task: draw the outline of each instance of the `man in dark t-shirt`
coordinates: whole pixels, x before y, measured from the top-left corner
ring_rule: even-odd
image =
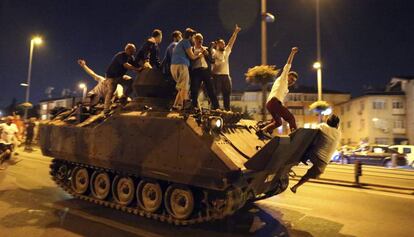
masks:
[[[127,98],[131,89],[131,85],[125,85],[126,83],[131,84],[133,80],[123,80],[123,76],[125,75],[128,70],[137,71],[141,70],[137,67],[133,65],[135,65],[133,56],[136,52],[136,48],[134,44],[129,43],[125,46],[125,50],[118,53],[114,56],[110,64],[107,69],[106,74],[106,78],[108,85],[108,89],[105,96],[104,113],[108,113],[111,104],[111,100],[114,93],[118,84],[123,85],[125,89],[124,94]]]
[[[155,29],[152,33],[151,37],[147,39],[147,40],[142,46],[138,52],[137,56],[137,60],[140,66],[143,66],[147,68],[159,68],[161,64],[160,62],[159,53],[159,44],[161,43],[162,39],[162,31],[158,29]]]

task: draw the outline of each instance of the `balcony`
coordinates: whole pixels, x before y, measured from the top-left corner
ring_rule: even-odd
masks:
[[[406,134],[406,129],[404,128],[393,128],[393,134]]]
[[[392,110],[392,114],[395,115],[404,115],[405,113],[405,109],[403,108],[393,108]]]

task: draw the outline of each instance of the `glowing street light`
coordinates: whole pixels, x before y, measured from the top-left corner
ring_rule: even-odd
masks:
[[[84,83],[81,83],[77,86],[79,86],[79,88],[83,90],[82,96],[82,100],[84,101],[86,97],[87,87],[88,86]]]
[[[27,81],[26,83],[22,83],[19,85],[27,87],[26,88],[26,92],[25,101],[27,103],[29,102],[30,90],[31,75],[32,67],[32,63],[34,47],[35,45],[39,45],[42,44],[43,41],[41,37],[37,36],[31,39],[30,44],[29,61],[28,72]],[[28,109],[29,108],[25,107],[24,112],[24,117],[25,121],[27,119],[27,115]]]
[[[321,69],[322,66],[320,62],[319,63],[318,61],[314,63],[313,66],[314,69]]]

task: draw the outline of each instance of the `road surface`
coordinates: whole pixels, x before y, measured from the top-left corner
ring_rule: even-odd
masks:
[[[205,224],[186,227],[177,227],[88,203],[71,197],[57,187],[49,177],[49,170],[50,158],[41,156],[38,151],[31,153],[20,152],[20,162],[6,164],[7,169],[0,171],[0,236],[20,236],[24,237],[57,236],[145,236],[149,237],[172,236],[196,237],[213,236],[329,236],[408,236],[413,236],[412,225],[414,218],[414,195],[395,192],[362,189],[326,184],[309,183],[300,188],[297,194],[293,194],[289,190],[278,196],[259,202],[255,205],[241,211],[227,220]],[[330,178],[340,178],[347,169],[342,170],[339,166],[329,173]]]

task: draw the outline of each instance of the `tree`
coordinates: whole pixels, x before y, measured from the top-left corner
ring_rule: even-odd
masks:
[[[266,109],[267,91],[267,87],[268,83],[272,82],[280,70],[275,68],[277,67],[273,65],[259,65],[261,66],[256,66],[252,68],[249,68],[246,74],[245,73],[247,83],[252,84],[261,85],[262,91],[262,120],[266,120]]]

